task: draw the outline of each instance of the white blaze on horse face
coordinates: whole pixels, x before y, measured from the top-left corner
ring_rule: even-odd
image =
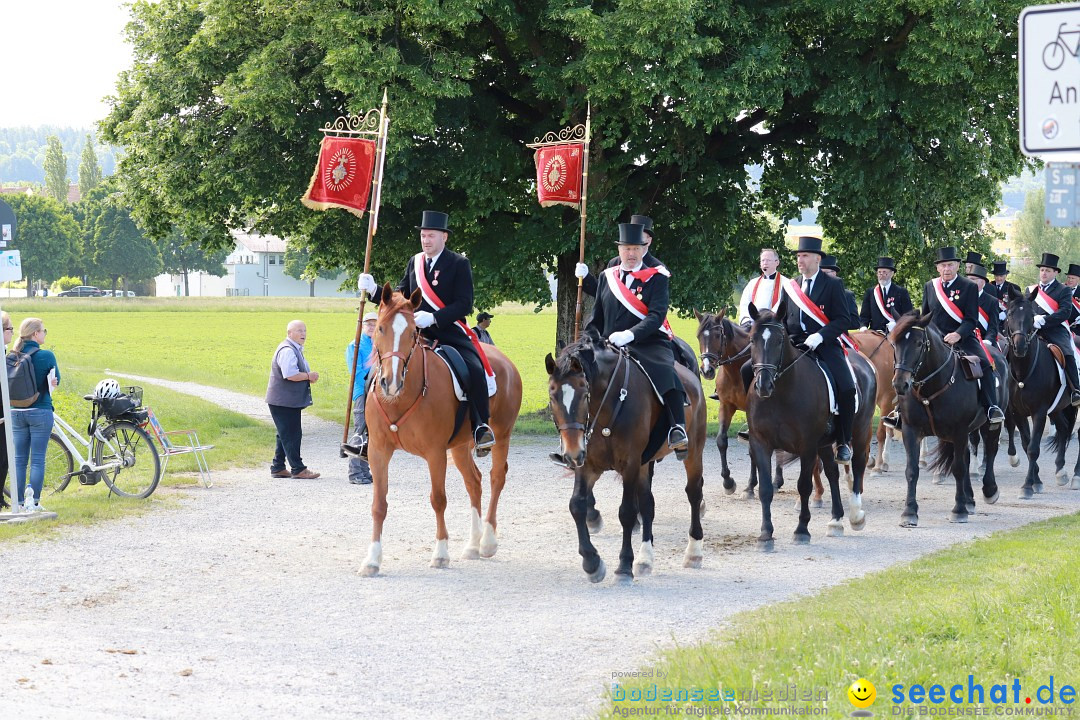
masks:
[[[392,329],[394,333],[393,350],[396,353],[400,351],[400,346],[402,335],[407,328],[408,322],[403,315],[399,313],[395,317],[392,324]],[[398,373],[399,357],[392,357],[392,375],[391,382],[396,384]]]
[[[562,401],[568,417],[571,415],[572,402],[574,395],[574,388],[568,384],[563,384],[561,388],[562,392]]]
[[[710,361],[707,357],[702,360],[702,368],[705,373],[709,372],[711,367]]]
[[[763,331],[762,338],[764,343],[768,343],[771,336],[771,330],[767,328]]]

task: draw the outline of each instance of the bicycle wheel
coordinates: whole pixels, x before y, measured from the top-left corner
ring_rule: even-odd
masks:
[[[146,498],[155,490],[160,478],[160,458],[151,438],[142,428],[128,421],[123,420],[112,423],[100,431],[104,441],[95,438],[94,449],[94,463],[99,466],[112,465],[101,471],[107,485],[116,494],[127,497]]]
[[[74,466],[73,455],[65,445],[57,433],[52,433],[48,442],[45,459],[45,474],[42,494],[47,496],[63,491],[68,485],[71,479]]]
[[[1042,58],[1044,66],[1049,70],[1053,71],[1058,69],[1065,63],[1066,51],[1059,42],[1055,41],[1050,43],[1044,48]]]

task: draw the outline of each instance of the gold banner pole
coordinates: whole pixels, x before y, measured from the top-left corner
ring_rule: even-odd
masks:
[[[363,273],[369,273],[370,261],[373,239],[377,231],[378,216],[381,199],[381,191],[389,122],[387,111],[388,96],[385,89],[379,114],[379,120],[376,157],[376,166],[372,181],[372,204],[370,210],[364,257]],[[366,289],[361,294],[354,340],[354,349],[347,394],[348,398],[344,422],[344,429],[340,454],[342,458],[347,456],[344,447],[348,444],[353,405],[353,390],[355,383],[363,325],[363,318],[367,297]],[[361,397],[360,402],[366,401]]]
[[[585,258],[585,245],[587,210],[586,212],[590,140],[591,132],[591,101],[587,106],[587,114],[585,126],[584,154],[582,168],[582,192],[580,210],[579,263],[583,263]],[[574,341],[579,340],[583,299],[583,278],[578,277],[574,327]]]

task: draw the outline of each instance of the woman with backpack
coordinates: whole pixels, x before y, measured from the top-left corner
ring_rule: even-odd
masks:
[[[45,342],[47,331],[41,319],[32,317],[22,320],[19,331],[19,337],[14,346],[14,352],[29,355],[29,362],[32,363],[37,399],[26,407],[13,407],[11,420],[15,449],[14,465],[18,500],[24,511],[43,511],[38,501],[44,484],[45,458],[48,443],[54,422],[51,392],[59,383],[60,377],[55,355],[51,351],[42,349],[41,344]],[[24,490],[26,482],[28,459],[30,463],[30,483],[34,497],[33,505],[24,501]],[[11,400],[15,400],[14,389]]]

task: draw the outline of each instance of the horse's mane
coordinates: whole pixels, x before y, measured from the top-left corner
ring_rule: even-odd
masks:
[[[380,315],[384,314],[392,314],[404,310],[412,314],[414,311],[411,305],[411,299],[398,291],[394,291],[389,301],[383,304],[383,306],[380,310]]]
[[[587,378],[597,377],[597,368],[595,358],[595,353],[598,348],[602,350],[602,346],[599,342],[599,337],[587,332],[582,334],[578,340],[566,345],[560,353],[556,361],[556,366],[559,377],[574,372],[571,368],[571,361],[576,359],[584,371]]]
[[[898,337],[900,333],[902,333],[912,328],[920,316],[915,310],[904,314],[896,322],[896,324],[891,334],[892,337]]]

